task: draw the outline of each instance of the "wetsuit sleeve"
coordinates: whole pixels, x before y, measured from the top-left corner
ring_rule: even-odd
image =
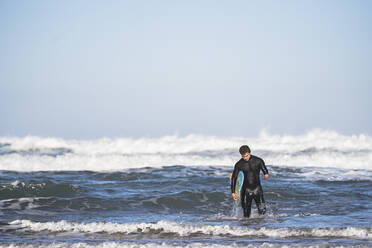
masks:
[[[263,171],[264,175],[268,174],[268,171],[265,165],[265,163],[261,158],[261,170]]]
[[[236,181],[238,173],[237,162],[234,167],[234,170],[232,174],[231,183],[231,191],[233,194],[235,190],[233,189],[235,189]]]

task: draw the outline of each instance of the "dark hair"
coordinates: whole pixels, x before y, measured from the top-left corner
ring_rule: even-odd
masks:
[[[251,152],[250,148],[246,145],[244,145],[240,147],[239,151],[241,155],[243,155],[247,153],[250,153]]]

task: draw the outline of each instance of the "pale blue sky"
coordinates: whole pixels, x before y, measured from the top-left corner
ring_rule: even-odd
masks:
[[[314,128],[330,129],[345,134],[372,134],[372,18],[372,1],[174,1],[18,1],[2,0],[0,4],[0,136],[16,136],[33,135],[69,138],[132,137],[156,137],[171,134],[187,135],[192,133],[222,136],[255,136],[264,128],[275,134],[299,134]]]

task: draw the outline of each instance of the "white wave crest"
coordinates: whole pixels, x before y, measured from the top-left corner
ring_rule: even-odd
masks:
[[[167,136],[159,138],[115,138],[111,139],[107,138],[92,140],[69,140],[54,138],[45,138],[29,136],[20,138],[12,137],[0,137],[0,170],[30,171],[53,170],[87,170],[98,171],[145,167],[157,167],[173,165],[219,166],[217,165],[232,166],[240,157],[238,150],[241,145],[247,144],[251,147],[252,153],[261,157],[265,160],[266,164],[305,167],[333,167],[347,169],[357,169],[372,170],[372,137],[363,134],[347,136],[331,131],[321,130],[314,130],[302,135],[273,135],[263,132],[257,138],[237,137],[221,137],[197,135],[189,135],[184,137],[172,136]]]
[[[19,244],[15,243],[7,244],[0,244],[0,248],[65,248],[128,248],[137,248],[141,247],[146,248],[200,248],[206,247],[211,248],[239,248],[237,247],[254,248],[256,247],[263,248],[295,247],[298,248],[303,247],[316,248],[335,247],[333,248],[355,247],[359,248],[370,247],[366,245],[346,246],[332,246],[326,243],[322,244],[312,245],[306,245],[306,246],[295,244],[297,245],[287,245],[283,246],[283,244],[268,243],[266,242],[259,245],[253,245],[251,244],[245,245],[234,243],[228,245],[226,244],[209,244],[196,242],[194,243],[184,244],[164,242],[160,243],[156,243],[120,242],[108,242],[86,243],[80,242],[78,243],[56,242],[51,243],[41,243]]]
[[[30,230],[38,232],[42,231],[61,232],[90,233],[114,233],[135,234],[162,233],[173,234],[177,236],[189,236],[194,234],[212,236],[242,236],[265,237],[279,238],[308,237],[322,237],[345,238],[372,239],[372,228],[359,228],[355,227],[339,228],[267,228],[265,227],[256,229],[243,227],[233,227],[226,225],[209,225],[201,224],[197,225],[183,224],[167,221],[160,221],[156,223],[124,223],[126,224],[95,222],[90,223],[70,222],[65,221],[53,222],[35,222],[28,220],[16,220],[8,224],[12,225],[16,225],[22,228],[26,228]]]

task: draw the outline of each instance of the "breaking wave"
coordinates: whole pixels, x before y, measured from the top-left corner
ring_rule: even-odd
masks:
[[[257,138],[241,137],[221,137],[197,135],[189,135],[184,137],[168,136],[157,138],[115,138],[111,139],[107,138],[92,140],[70,140],[55,138],[46,138],[29,136],[20,138],[14,137],[0,137],[0,170],[27,171],[89,170],[93,171],[120,170],[131,168],[148,167],[160,167],[170,165],[225,166],[234,164],[239,157],[238,148],[243,144],[248,144],[251,148],[253,154],[263,157],[266,163],[270,165],[280,165],[304,167],[334,167],[346,169],[372,169],[372,137],[363,134],[347,136],[339,134],[333,131],[319,130],[313,130],[305,134],[296,136],[292,135],[273,135],[263,132]]]
[[[198,242],[193,243],[177,242],[148,242],[144,243],[132,242],[112,242],[88,243],[82,242],[76,243],[56,242],[51,243],[45,243],[13,244],[1,245],[0,243],[0,248],[16,248],[14,247],[24,248],[80,248],[84,247],[89,248],[98,248],[96,247],[105,248],[136,248],[140,247],[147,248],[175,248],[179,247],[194,248],[199,248],[206,247],[217,248],[221,247],[226,248],[236,248],[238,247],[253,248],[257,247],[262,248],[267,248],[292,247],[297,248],[301,247],[318,248],[334,247],[336,248],[353,247],[360,248],[369,246],[360,245],[350,246],[343,246],[345,245],[338,246],[334,246],[327,243],[321,243],[317,245],[302,246],[296,245],[287,245],[272,243],[265,242],[259,245],[233,243],[228,245],[226,244],[221,245],[219,244],[210,244]]]
[[[54,232],[91,233],[104,233],[113,234],[118,233],[122,234],[143,235],[154,235],[165,234],[168,236],[180,237],[191,236],[201,236],[256,237],[287,238],[320,238],[324,237],[331,238],[343,238],[347,239],[352,238],[372,240],[372,228],[345,227],[343,228],[268,228],[264,227],[260,228],[234,227],[226,225],[212,225],[200,224],[198,225],[184,224],[168,221],[161,221],[154,223],[127,223],[123,224],[106,222],[97,222],[87,223],[62,221],[56,222],[35,222],[28,220],[16,220],[9,223],[9,225],[35,232],[45,231]]]

